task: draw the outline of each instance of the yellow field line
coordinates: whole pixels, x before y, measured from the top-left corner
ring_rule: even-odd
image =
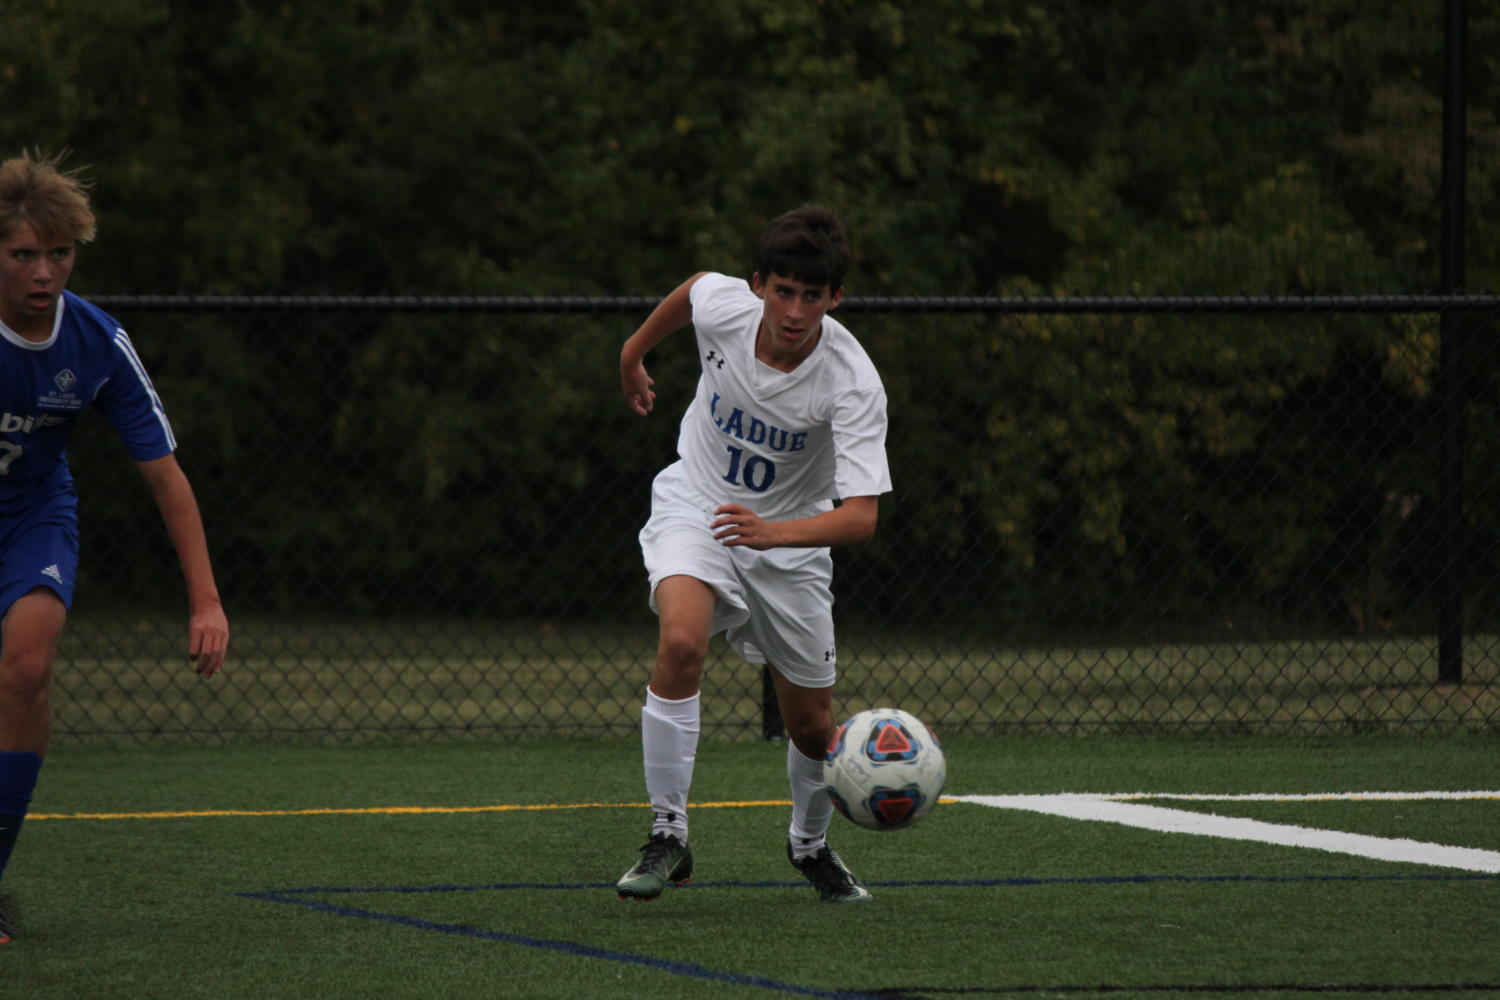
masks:
[[[649,808],[649,803],[577,803],[573,804],[503,804],[484,806],[426,807],[406,806],[272,810],[218,810],[88,813],[31,813],[27,821],[48,820],[97,820],[317,816],[342,815],[413,815],[545,811],[611,808]],[[734,808],[790,805],[790,800],[761,800],[694,803],[694,808]]]
[[[289,809],[285,810],[240,810],[234,809],[210,810],[92,813],[31,813],[27,821],[52,820],[96,820],[273,817],[354,815],[425,815],[479,813],[557,811],[589,809],[649,808],[649,803],[627,802],[623,803],[515,804],[439,807],[407,806]],[[713,808],[784,807],[793,804],[788,800],[746,800],[693,803],[694,809]],[[939,802],[954,801],[945,796]]]
[[[90,813],[31,813],[28,820],[104,820],[371,815],[428,815],[484,813],[563,811],[589,809],[649,808],[649,802],[624,802],[620,803],[577,803],[501,804],[478,806],[405,806],[248,810],[241,809]],[[1091,798],[1103,801],[1137,801],[1151,799],[1175,799],[1205,801],[1319,802],[1346,801],[1496,800],[1500,795],[1498,791],[1460,791],[1456,792],[1390,792],[1287,794],[1235,794],[1127,793],[1046,796],[1050,798]],[[745,800],[695,803],[693,808],[722,808],[783,807],[792,805],[789,800]],[[943,795],[939,802],[948,803],[962,800]]]

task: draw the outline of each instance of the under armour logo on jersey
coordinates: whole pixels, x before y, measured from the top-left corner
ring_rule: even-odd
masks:
[[[53,381],[61,392],[68,392],[77,382],[77,377],[71,370],[65,369],[55,374]]]
[[[718,369],[722,369],[726,359],[718,355],[716,351],[712,350],[706,355],[705,360],[711,363],[715,363]]]
[[[830,662],[834,660],[835,656],[835,649],[831,648],[826,650],[824,656],[825,662]]]
[[[41,570],[42,574],[51,578],[61,585],[63,581],[61,575],[59,568],[56,564],[52,564]]]

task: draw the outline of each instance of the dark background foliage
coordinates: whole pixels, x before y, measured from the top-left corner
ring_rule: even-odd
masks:
[[[0,38],[0,150],[69,148],[94,180],[101,237],[83,256],[73,286],[85,294],[658,296],[699,268],[748,274],[752,241],[769,215],[806,200],[835,205],[855,238],[852,296],[1422,294],[1438,285],[1441,9],[1422,1],[1286,0],[1256,4],[936,1],[919,4],[789,0],[560,2],[528,6],[436,0],[204,5],[164,0],[61,0],[7,9]],[[1435,316],[1224,318],[848,315],[887,378],[898,490],[876,542],[846,557],[866,590],[861,609],[1017,627],[1064,621],[1084,628],[1219,619],[1231,608],[1273,618],[1339,622],[1374,560],[1424,614],[1433,526]],[[241,607],[579,614],[612,587],[636,614],[634,564],[590,577],[596,538],[612,537],[629,563],[649,473],[666,460],[693,373],[686,351],[655,359],[667,412],[641,430],[616,403],[615,352],[640,315],[444,318],[356,312],[333,314],[122,314],[162,386]],[[1500,15],[1477,7],[1470,22],[1469,288],[1495,289],[1500,87],[1492,64]],[[176,592],[140,522],[141,494],[84,488],[96,538],[108,538],[120,595]],[[1482,335],[1471,358],[1471,445],[1475,467],[1494,467],[1496,359]],[[1473,485],[1474,573],[1489,569],[1495,533],[1485,479]],[[80,435],[79,469],[120,462],[114,441]],[[489,586],[466,589],[433,567],[456,565]],[[972,592],[939,582],[978,576],[993,589]],[[1391,497],[1419,498],[1392,526]],[[544,588],[563,565],[577,586]],[[912,572],[918,545],[932,576]]]

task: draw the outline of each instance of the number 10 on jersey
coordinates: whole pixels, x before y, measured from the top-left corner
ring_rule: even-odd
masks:
[[[765,492],[774,481],[776,473],[776,465],[764,456],[755,455],[745,456],[744,449],[731,445],[726,447],[730,457],[728,472],[722,477],[732,485],[743,485],[755,492]]]

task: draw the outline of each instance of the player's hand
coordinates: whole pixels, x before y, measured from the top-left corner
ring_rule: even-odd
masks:
[[[776,547],[780,544],[778,523],[763,519],[748,508],[737,504],[726,504],[715,509],[716,519],[710,527],[715,532],[714,537],[726,546],[746,546],[760,551]]]
[[[652,389],[654,382],[647,373],[644,364],[636,365],[622,369],[622,392],[627,405],[636,413],[643,416],[649,413],[654,405],[655,394]]]
[[[194,612],[190,619],[189,628],[189,657],[193,661],[195,672],[205,677],[212,676],[222,668],[226,654],[229,635],[227,619],[221,607]]]

